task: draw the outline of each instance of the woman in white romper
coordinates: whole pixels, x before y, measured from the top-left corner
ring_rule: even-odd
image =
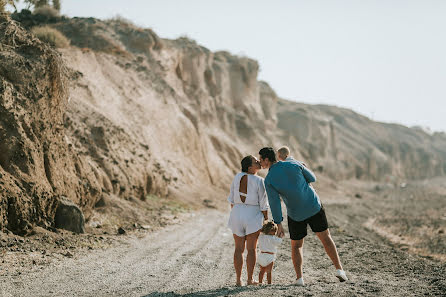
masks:
[[[269,207],[263,179],[255,174],[261,169],[259,161],[251,155],[246,157],[241,161],[242,171],[235,176],[231,185],[230,192],[228,200],[231,204],[231,211],[228,223],[228,227],[232,230],[235,243],[234,260],[234,266],[236,273],[236,285],[241,287],[241,274],[243,263],[243,254],[246,245],[247,253],[246,263],[247,262],[248,285],[257,284],[253,279],[253,273],[256,261],[256,254],[257,242],[264,220],[268,219],[268,212]]]

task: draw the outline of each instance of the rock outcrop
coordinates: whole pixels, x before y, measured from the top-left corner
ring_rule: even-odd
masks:
[[[356,178],[360,179],[389,180],[424,178],[444,174],[446,170],[446,135],[438,133],[433,135],[398,125],[376,123],[351,111],[334,107],[296,103],[279,99],[267,83],[257,81],[258,65],[256,61],[224,52],[214,53],[186,38],[170,40],[160,38],[151,29],[142,29],[121,20],[102,21],[90,18],[55,18],[47,21],[71,40],[72,47],[56,52],[2,15],[0,22],[0,203],[1,227],[20,233],[35,224],[47,227],[55,227],[56,208],[64,196],[82,209],[87,219],[97,205],[107,197],[144,200],[150,195],[168,197],[197,205],[204,199],[219,199],[239,166],[240,159],[246,154],[255,154],[264,146],[290,145],[296,157],[304,159],[313,169],[334,179]],[[35,22],[30,14],[13,16],[29,29]]]
[[[12,22],[7,16],[1,15],[0,20],[0,170],[1,177],[0,190],[1,205],[0,210],[0,227],[23,231],[32,223],[47,224],[53,220],[58,190],[66,185],[72,176],[64,168],[69,161],[67,157],[68,150],[64,142],[63,116],[66,110],[67,94],[65,68],[60,55],[41,42],[19,26]]]

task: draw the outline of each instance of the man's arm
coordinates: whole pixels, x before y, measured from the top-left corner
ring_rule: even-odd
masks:
[[[280,224],[283,220],[282,213],[280,197],[279,193],[276,190],[269,182],[269,181],[265,180],[265,187],[268,197],[269,204],[273,218],[273,219],[276,224]]]
[[[311,183],[316,181],[316,177],[313,172],[306,167],[307,166],[302,166],[302,173],[304,177],[307,182],[307,183]]]

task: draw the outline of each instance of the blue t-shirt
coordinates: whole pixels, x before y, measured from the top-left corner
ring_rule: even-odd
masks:
[[[320,199],[314,189],[310,187],[309,183],[317,181],[315,175],[308,169],[299,162],[295,160],[284,161],[280,161],[272,165],[264,181],[273,218],[275,223],[281,223],[283,219],[280,198],[282,198],[287,208],[287,213],[290,218],[296,221],[302,221],[314,215],[320,211],[321,207]]]

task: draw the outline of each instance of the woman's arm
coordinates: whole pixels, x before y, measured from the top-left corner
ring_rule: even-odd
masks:
[[[260,209],[264,214],[264,218],[268,220],[268,216],[267,212],[269,208],[268,199],[268,197],[265,188],[264,181],[265,180],[261,179],[258,186],[258,196]]]
[[[231,208],[233,207],[234,203],[234,191],[233,187],[234,189],[235,177],[231,184],[230,188],[230,192],[228,197],[227,199],[230,204],[231,202]]]

